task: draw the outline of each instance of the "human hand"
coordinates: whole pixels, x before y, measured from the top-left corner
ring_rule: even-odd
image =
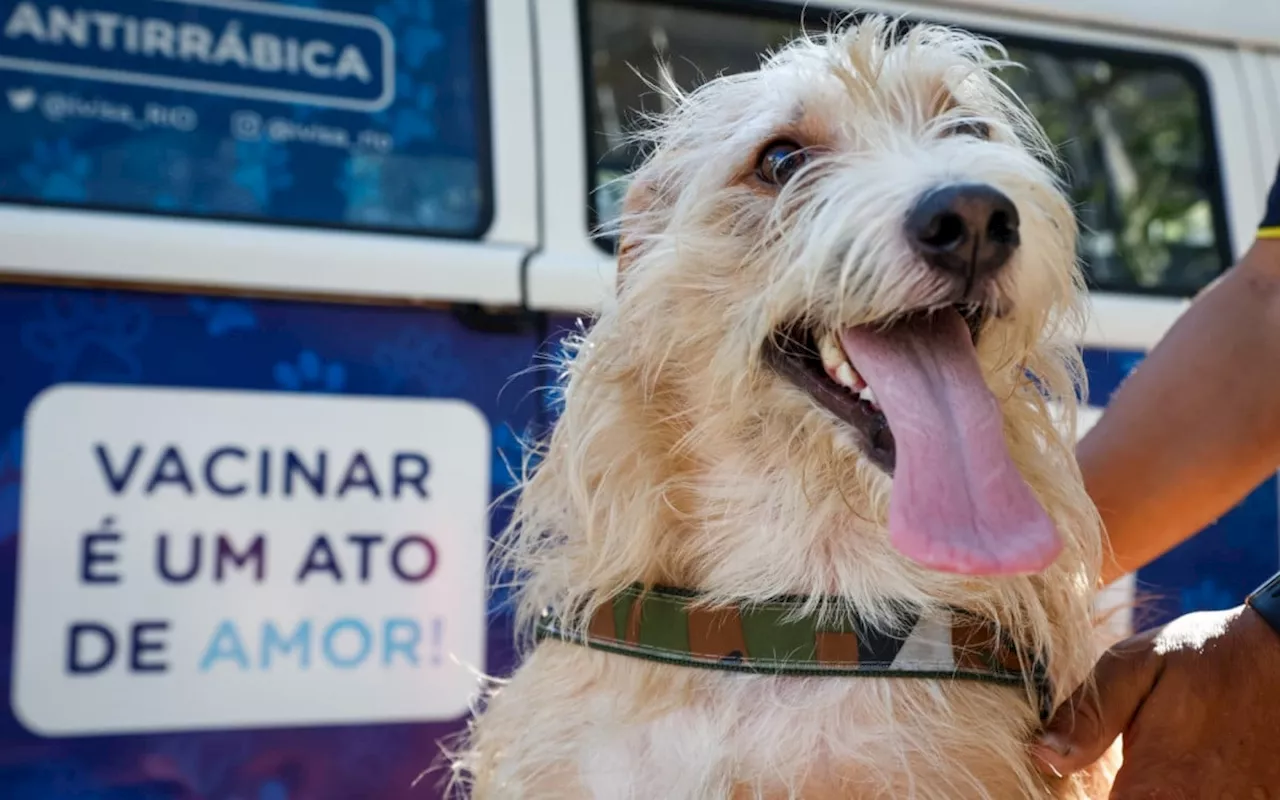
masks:
[[[1126,640],[1105,653],[1095,668],[1096,691],[1083,686],[1060,708],[1033,749],[1046,772],[1070,773],[1095,762],[1123,732],[1123,761],[1110,800],[1136,800],[1140,798],[1234,798],[1238,800],[1274,800],[1280,797],[1280,637],[1253,609],[1243,606],[1228,611],[1192,613],[1164,626]]]

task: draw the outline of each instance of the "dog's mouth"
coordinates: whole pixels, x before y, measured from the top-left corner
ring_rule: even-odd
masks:
[[[987,385],[977,358],[976,343],[987,319],[980,307],[955,306],[904,314],[884,323],[829,330],[796,323],[778,328],[763,350],[770,367],[853,430],[863,455],[893,477],[888,523],[891,540],[900,551],[925,565],[942,571],[972,574],[1009,574],[1041,571],[1055,559],[1062,546],[1056,528],[1024,480],[1005,442],[1003,410]]]
[[[766,358],[773,368],[805,392],[817,403],[855,430],[858,445],[869,460],[892,476],[896,463],[896,451],[893,431],[871,388],[847,355],[836,330],[819,330],[802,324],[791,324],[778,329],[766,347]],[[969,332],[971,341],[976,345],[987,315],[983,308],[976,306],[954,306],[949,310],[961,316]],[[893,324],[909,326],[936,312],[918,311],[903,316]]]

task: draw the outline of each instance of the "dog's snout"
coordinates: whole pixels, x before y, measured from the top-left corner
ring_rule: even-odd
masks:
[[[1006,264],[1019,244],[1019,213],[1011,199],[993,187],[985,184],[954,184],[933,189],[921,197],[908,216],[906,227],[911,244],[932,267],[964,279],[968,287],[994,273]]]

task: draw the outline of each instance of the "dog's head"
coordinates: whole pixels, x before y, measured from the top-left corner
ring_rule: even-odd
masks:
[[[633,176],[619,224],[619,291],[588,333],[571,341],[563,409],[542,460],[522,487],[504,560],[526,577],[522,607],[530,619],[548,602],[564,609],[637,580],[675,582],[724,598],[828,593],[851,599],[863,611],[888,597],[974,601],[974,574],[1038,573],[1052,563],[1058,587],[1090,584],[1100,556],[1099,525],[1071,454],[1080,361],[1068,326],[1082,315],[1073,215],[1049,165],[1043,133],[994,74],[993,45],[961,32],[925,24],[905,29],[878,16],[822,37],[801,40],[769,58],[759,71],[714,79],[687,95],[669,87],[671,110],[653,121],[649,157]],[[1033,580],[983,582],[994,591],[1035,592]],[[1056,399],[1068,416],[1064,426],[1049,408]]]
[[[1074,402],[1075,363],[1069,349],[1052,345],[1053,333],[1077,311],[1080,281],[1075,258],[1075,219],[1049,165],[1050,151],[1037,124],[995,75],[994,44],[948,28],[923,25],[908,28],[874,17],[821,38],[806,38],[771,56],[758,71],[718,78],[685,95],[667,87],[674,107],[649,130],[652,153],[632,179],[621,220],[618,312],[631,323],[631,340],[652,360],[645,373],[663,373],[683,385],[691,417],[735,418],[739,436],[769,437],[765,429],[795,432],[785,444],[810,473],[854,473],[865,497],[889,499],[889,529],[899,551],[943,571],[982,573],[1030,572],[1044,568],[1060,551],[1059,537],[1026,482],[1027,454],[1008,451],[1057,434],[1033,418],[1048,419],[1046,397]]]

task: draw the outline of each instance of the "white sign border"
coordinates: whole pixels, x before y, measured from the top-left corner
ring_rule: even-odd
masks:
[[[25,526],[25,503],[20,500],[19,511],[18,553],[15,563],[14,600],[12,627],[9,701],[11,714],[23,729],[40,737],[55,739],[214,733],[394,725],[453,725],[470,715],[475,694],[470,693],[454,719],[425,719],[414,713],[384,714],[375,719],[357,720],[338,715],[269,723],[254,721],[240,723],[207,721],[195,726],[159,724],[130,724],[97,731],[69,731],[42,725],[24,710],[19,691],[17,654],[22,634],[22,617],[19,606],[22,601],[22,530]],[[86,389],[129,392],[143,390],[188,392],[212,395],[274,396],[281,395],[315,399],[344,399],[407,403],[426,400],[465,408],[482,422],[487,438],[487,458],[492,458],[492,421],[478,406],[462,398],[349,394],[333,395],[251,388],[100,383],[89,381],[68,381],[47,385],[31,399],[23,413],[24,432],[31,415],[39,403],[64,390]],[[488,565],[491,546],[489,524],[485,526],[483,543],[480,617],[479,664],[471,668],[487,668],[491,654],[489,636],[491,630],[488,605]],[[485,507],[485,518],[488,523],[494,502],[491,496]],[[478,687],[481,676],[475,675]]]
[[[269,16],[309,19],[334,25],[371,30],[379,36],[383,44],[382,94],[370,102],[309,93],[266,89],[202,80],[156,75],[152,73],[79,66],[60,62],[0,56],[0,68],[18,72],[93,80],[108,83],[195,92],[219,96],[275,102],[305,104],[313,106],[371,113],[382,111],[396,98],[395,41],[389,29],[379,20],[374,17],[322,10],[279,6],[247,0],[160,0],[166,2],[222,9],[233,9]]]

